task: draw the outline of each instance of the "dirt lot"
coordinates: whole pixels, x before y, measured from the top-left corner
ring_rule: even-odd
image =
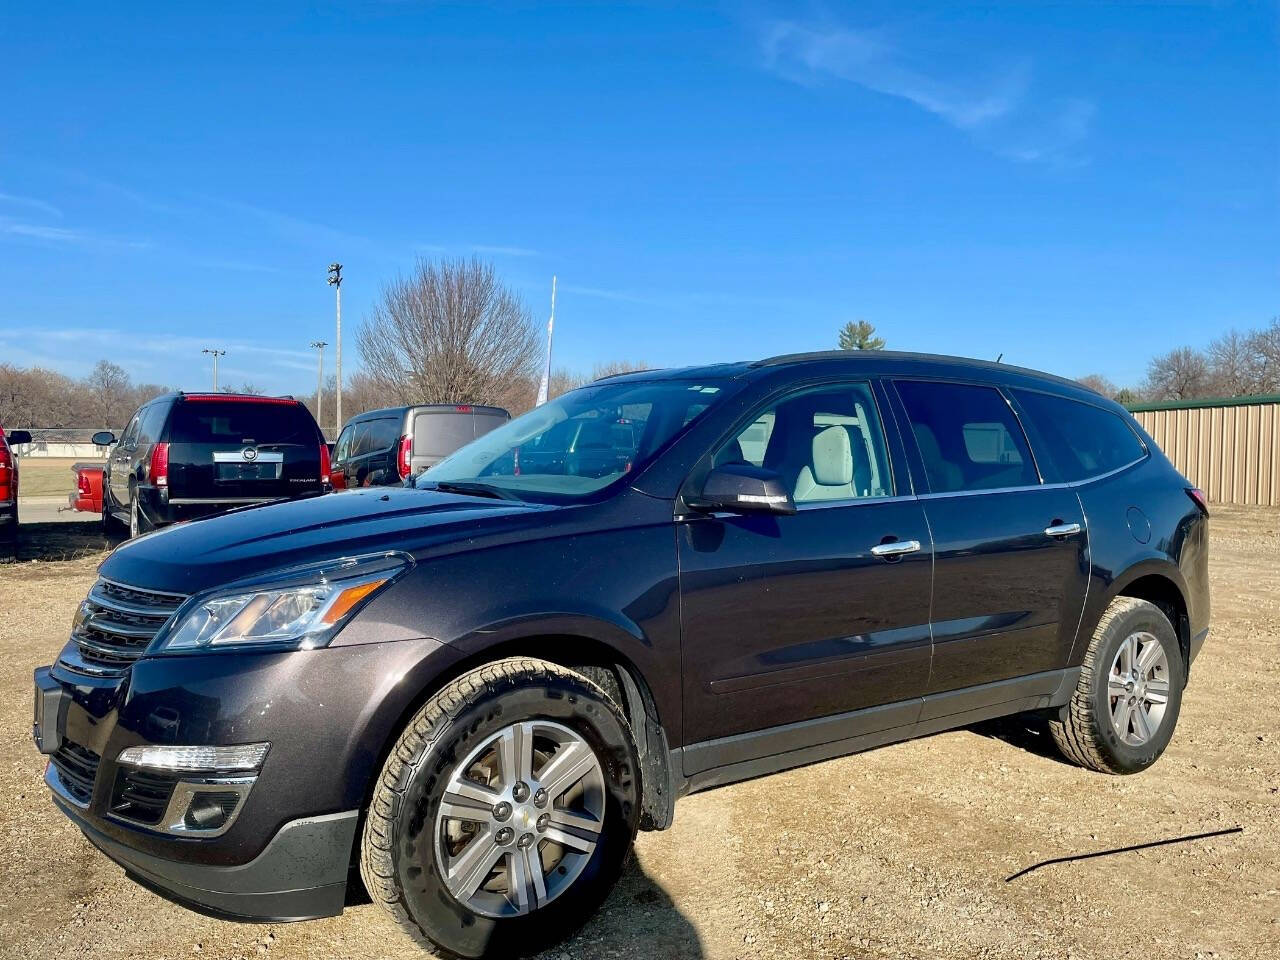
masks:
[[[982,725],[690,797],[680,803],[672,831],[640,835],[635,860],[603,911],[551,958],[1134,957],[1280,958],[1280,511],[1217,509],[1213,521],[1213,633],[1192,675],[1177,736],[1161,763],[1139,777],[1110,779],[1055,760],[1043,736],[1014,721]],[[205,919],[170,905],[127,881],[55,811],[41,783],[43,765],[29,741],[31,668],[53,658],[100,556],[92,539],[78,545],[56,541],[57,559],[0,567],[0,790],[0,957],[278,958],[421,957],[373,905],[353,907],[342,918],[297,925],[245,926]],[[1044,867],[1009,883],[1005,878],[1040,861],[1238,826],[1244,833]]]

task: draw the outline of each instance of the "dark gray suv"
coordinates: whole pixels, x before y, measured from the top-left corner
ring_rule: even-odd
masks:
[[[356,869],[370,895],[416,941],[453,957],[511,957],[565,937],[606,898],[637,832],[669,827],[679,795],[1015,712],[1038,714],[1069,761],[1106,774],[1134,774],[1155,763],[1174,735],[1184,684],[1209,631],[1206,503],[1121,407],[1071,382],[1005,366],[917,355],[839,353],[619,376],[573,391],[473,441],[404,489],[381,487],[236,511],[127,542],[105,561],[54,664],[36,670],[35,735],[53,800],[93,844],[143,884],[184,904],[230,918],[285,920],[340,914]]]

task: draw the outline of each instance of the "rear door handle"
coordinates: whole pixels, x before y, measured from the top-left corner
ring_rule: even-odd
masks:
[[[1082,528],[1081,524],[1072,522],[1072,523],[1055,524],[1044,529],[1044,535],[1051,537],[1063,537],[1077,534],[1081,532]]]
[[[916,540],[907,540],[876,544],[870,551],[872,555],[879,557],[893,557],[918,552],[921,548],[920,542]]]

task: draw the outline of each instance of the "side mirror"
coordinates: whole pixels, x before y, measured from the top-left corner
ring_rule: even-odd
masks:
[[[32,438],[30,432],[26,430],[11,430],[6,435],[7,440],[10,445],[22,445],[32,443]]]
[[[112,432],[108,431],[100,431],[93,434],[90,441],[97,446],[110,446],[116,442],[116,438]]]
[[[714,469],[708,474],[700,494],[689,503],[692,508],[703,512],[764,513],[789,515],[796,513],[796,506],[780,475],[774,471],[741,463],[730,463]]]

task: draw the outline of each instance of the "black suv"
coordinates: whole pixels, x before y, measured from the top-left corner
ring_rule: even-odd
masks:
[[[466,444],[510,420],[510,413],[499,407],[464,404],[421,404],[368,411],[350,419],[341,432],[334,447],[330,477],[334,489],[384,485],[400,485],[406,480],[420,474]]]
[[[1184,683],[1209,629],[1206,505],[1121,407],[1070,382],[1006,366],[915,355],[845,353],[616,376],[561,396],[464,447],[406,489],[380,488],[243,510],[127,543],[106,559],[54,665],[36,670],[36,737],[54,800],[96,846],[142,883],[180,902],[230,918],[299,919],[341,913],[353,864],[370,894],[410,935],[451,955],[500,957],[532,950],[568,933],[603,901],[638,830],[669,827],[679,795],[1013,712],[1038,711],[1068,759],[1103,773],[1136,773],[1155,762],[1174,735]],[[576,472],[512,457],[570,422],[617,442],[607,471]]]
[[[176,393],[159,397],[142,406],[131,418],[119,440],[107,430],[94,435],[93,443],[104,446],[115,444],[108,457],[103,482],[103,525],[108,530],[127,523],[131,537],[168,523],[205,516],[237,506],[317,494],[328,490],[329,454],[322,435],[309,410],[294,398],[222,393]]]

